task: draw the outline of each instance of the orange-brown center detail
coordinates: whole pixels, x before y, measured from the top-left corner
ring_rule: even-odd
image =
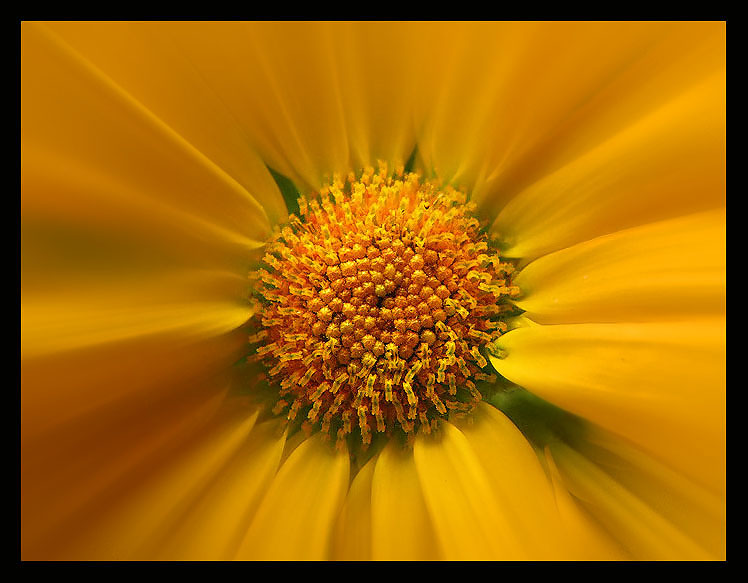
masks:
[[[493,376],[484,372],[488,363],[482,350],[507,329],[500,317],[511,306],[502,301],[518,292],[511,282],[512,264],[501,262],[497,252],[489,244],[463,193],[400,171],[391,176],[382,167],[378,173],[369,168],[358,180],[351,174],[346,181],[337,180],[313,197],[299,199],[301,218],[291,215],[289,225],[275,232],[263,260],[269,269],[256,270],[258,332],[249,339],[258,345],[255,358],[265,361],[270,382],[278,386],[279,398],[274,413],[284,413],[290,421],[303,414],[307,423],[341,439],[358,429],[363,443],[368,445],[373,431],[390,433],[398,427],[410,435],[419,428],[429,432],[440,416],[471,410],[482,397],[474,381],[490,381]]]

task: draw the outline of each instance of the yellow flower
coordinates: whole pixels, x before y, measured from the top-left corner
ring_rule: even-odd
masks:
[[[725,559],[725,23],[43,23],[25,22],[21,28],[21,222],[21,525],[22,559]],[[343,175],[360,175],[380,161],[468,193],[505,259],[517,266],[511,284],[519,288],[507,332],[475,345],[475,364],[500,378],[484,384],[468,415],[443,414],[430,388],[434,409],[411,433],[409,447],[383,418],[377,431],[374,409],[364,411],[360,427],[336,445],[316,426],[301,430],[288,413],[257,406],[260,391],[273,388],[248,363],[250,325],[264,314],[250,299],[250,280],[276,227],[288,223],[290,210]],[[374,437],[362,440],[368,418]]]

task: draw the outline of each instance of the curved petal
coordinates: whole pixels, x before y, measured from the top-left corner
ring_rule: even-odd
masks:
[[[718,493],[725,490],[725,320],[716,318],[684,322],[537,326],[515,329],[502,336],[499,342],[506,357],[490,359],[497,371],[510,380],[554,404],[629,439],[684,473]]]
[[[530,185],[514,197],[499,214],[492,228],[508,243],[504,255],[528,260],[597,236],[633,226],[725,205],[725,72],[721,70],[712,74],[603,141],[596,147]]]
[[[577,452],[559,442],[551,445],[553,458],[561,472],[566,485],[575,496],[580,499],[605,526],[639,560],[713,560],[717,559],[659,513],[593,463]]]
[[[285,204],[277,186],[262,160],[253,148],[244,131],[230,111],[171,37],[170,30],[173,24],[160,22],[91,22],[58,21],[45,23],[45,27],[56,35],[183,138],[187,142],[244,188],[247,193],[261,205],[272,223],[284,222],[286,218]]]
[[[281,467],[263,499],[238,551],[236,558],[244,560],[320,560],[329,558],[332,528],[343,504],[349,483],[349,456],[347,451],[332,451],[332,446],[318,434],[306,440],[295,449]]]
[[[352,482],[335,528],[331,556],[332,560],[372,561],[372,481],[376,458],[372,458],[358,472]]]
[[[254,427],[242,446],[216,475],[210,484],[185,514],[178,524],[156,544],[158,560],[229,560],[233,559],[251,521],[278,468],[285,438],[277,420],[271,420]]]
[[[263,209],[242,186],[84,57],[76,52],[42,24],[24,23],[22,34],[22,111],[21,122],[22,156],[22,216],[79,218],[96,216],[121,225],[127,217],[119,216],[120,208],[127,212],[134,204],[157,213],[172,208],[252,241],[263,241],[269,233],[269,224]],[[51,172],[58,173],[70,195],[62,197]],[[104,179],[112,188],[90,189],[88,171],[95,183]]]
[[[543,22],[473,23],[434,23],[431,36],[437,40],[427,54],[424,97],[428,95],[419,147],[427,169],[434,168],[441,177],[467,185],[487,216],[495,217],[505,202],[523,189],[607,140],[637,119],[647,114],[724,65],[724,22]]]
[[[342,82],[333,66],[332,36],[324,23],[274,22],[175,22],[159,25],[180,53],[186,57],[235,122],[241,131],[260,152],[263,160],[273,168],[294,180],[300,186],[319,187],[324,177],[336,171],[348,172],[349,150],[343,105],[339,88]]]
[[[412,450],[407,450],[396,439],[392,439],[377,458],[372,484],[372,559],[377,560],[438,560],[444,557],[435,533],[424,498]]]
[[[632,559],[630,555],[620,545],[573,497],[563,482],[549,450],[546,448],[546,460],[550,470],[556,504],[564,529],[568,537],[569,547],[565,558],[571,560],[619,561]]]
[[[584,441],[576,446],[577,450],[603,470],[612,478],[666,519],[714,557],[724,558],[726,546],[726,500],[661,463],[630,443],[606,432],[595,429],[588,431]]]
[[[535,560],[564,558],[563,550],[565,545],[550,483],[531,445],[509,418],[493,406],[481,404],[474,413],[469,423],[461,423],[457,425],[473,449],[488,477],[497,503],[504,509],[511,524],[513,533],[527,555]]]
[[[691,318],[699,316],[724,314],[726,287],[726,225],[725,208],[714,211],[636,227],[590,240],[539,258],[523,269],[512,281],[522,289],[522,298],[515,302],[530,319],[543,324],[632,321],[647,321]]]
[[[25,559],[123,560],[152,558],[155,543],[171,531],[177,522],[192,505],[213,477],[239,448],[251,430],[257,417],[250,409],[238,407],[232,402],[198,430],[184,436],[175,445],[159,439],[155,445],[160,446],[156,452],[139,451],[139,456],[122,464],[125,470],[113,484],[110,479],[106,489],[102,489],[94,499],[80,498],[87,493],[78,489],[70,490],[75,499],[63,501],[66,506],[80,506],[69,510],[67,520],[52,527],[42,517],[34,515],[53,506],[46,500],[37,509],[30,505],[24,517],[26,542],[24,550]],[[86,471],[80,464],[84,459],[96,455],[97,443],[86,443],[91,452],[74,457],[70,472]],[[95,476],[87,476],[84,485],[90,485]],[[24,481],[25,495],[33,492]],[[40,529],[34,528],[38,518]],[[25,500],[26,504],[33,504],[33,500]]]
[[[425,501],[441,547],[447,560],[517,560],[533,558],[522,549],[508,512],[508,508],[497,502],[491,480],[467,438],[453,425],[444,422],[439,436],[435,438],[422,434],[417,437],[414,448],[414,460]]]

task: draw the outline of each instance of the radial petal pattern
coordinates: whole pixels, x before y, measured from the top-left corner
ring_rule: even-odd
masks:
[[[726,426],[725,22],[24,22],[21,26],[21,534],[23,559],[336,559],[340,560],[541,559],[725,559]],[[294,194],[318,191],[332,179],[382,162],[466,191],[504,257],[516,260],[517,312],[506,333],[482,350],[502,379],[483,388],[485,401],[469,415],[453,415],[407,440],[397,431],[379,434],[368,447],[332,440],[276,417],[257,402],[269,386],[247,360],[247,321],[254,315],[247,276],[262,256],[274,229],[298,209]],[[518,413],[507,404],[518,391],[546,404]]]

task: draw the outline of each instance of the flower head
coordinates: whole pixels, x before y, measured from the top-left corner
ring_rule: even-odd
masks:
[[[449,187],[442,191],[437,184],[422,183],[416,174],[388,175],[386,165],[375,174],[372,167],[358,181],[352,176],[321,191],[319,200],[300,198],[301,219],[292,215],[290,226],[276,232],[263,260],[272,272],[260,269],[253,274],[261,281],[258,294],[264,301],[255,307],[260,331],[252,335],[258,357],[268,363],[269,375],[280,388],[275,413],[288,409],[288,420],[294,420],[301,411],[311,424],[321,424],[322,431],[341,440],[357,426],[363,444],[370,444],[372,431],[391,434],[396,425],[411,436],[419,429],[429,432],[448,411],[471,411],[481,397],[474,381],[490,381],[495,377],[482,371],[489,364],[481,352],[507,328],[499,317],[511,305],[497,303],[518,292],[511,284],[512,264],[502,263],[474,218],[470,217],[464,195]]]
[[[725,23],[352,23],[24,22],[22,28],[21,364],[22,376],[22,558],[37,559],[719,559],[725,556]]]

